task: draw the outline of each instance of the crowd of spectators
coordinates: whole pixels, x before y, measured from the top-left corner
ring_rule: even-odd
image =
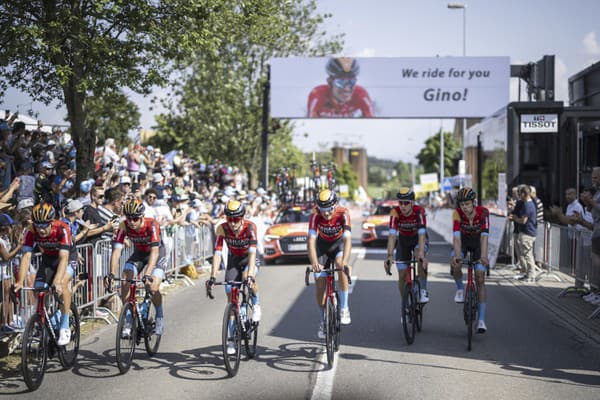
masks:
[[[113,137],[96,146],[94,157],[94,174],[76,186],[76,150],[68,132],[58,129],[46,132],[39,129],[27,130],[25,124],[7,115],[0,123],[0,278],[2,282],[2,318],[0,322],[0,331],[12,329],[12,307],[10,303],[9,288],[16,270],[25,230],[31,226],[31,210],[36,203],[43,202],[51,203],[77,234],[77,243],[94,243],[99,240],[110,239],[122,218],[122,205],[124,200],[131,197],[142,198],[146,206],[146,216],[156,218],[164,231],[172,234],[179,228],[191,230],[204,224],[213,227],[221,217],[224,205],[231,197],[248,203],[248,217],[254,219],[260,232],[269,224],[277,206],[277,197],[262,188],[251,190],[248,186],[248,176],[237,167],[217,161],[206,163],[188,157],[181,151],[162,152],[160,148],[131,143],[119,149]]]

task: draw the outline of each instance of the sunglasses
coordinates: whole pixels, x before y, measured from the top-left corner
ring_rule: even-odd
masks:
[[[37,229],[45,229],[49,227],[50,226],[50,222],[47,222],[43,223],[34,223],[34,227]]]
[[[238,223],[244,218],[242,217],[227,217],[227,221],[231,223]]]
[[[338,88],[342,89],[347,88],[352,88],[356,85],[357,81],[357,79],[348,79],[338,78],[333,80],[333,84]]]
[[[156,198],[156,196],[147,196],[147,199],[150,200],[155,200]]]
[[[101,194],[103,195],[97,195],[95,196],[99,199],[101,199],[105,198],[105,195]]]
[[[334,206],[330,207],[318,207],[318,208],[321,213],[326,213],[330,212],[334,210]]]
[[[140,216],[128,216],[126,217],[127,221],[132,222],[137,222],[141,220],[143,218]]]
[[[410,201],[399,201],[399,204],[403,206],[411,205],[413,203]]]

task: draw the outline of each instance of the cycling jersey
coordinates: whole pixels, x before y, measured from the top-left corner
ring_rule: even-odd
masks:
[[[389,224],[390,234],[398,234],[398,236],[414,236],[420,233],[426,233],[426,217],[424,209],[418,205],[413,205],[411,213],[408,215],[404,215],[401,211],[398,205],[391,210]]]
[[[257,242],[257,229],[255,224],[251,221],[244,219],[240,231],[236,234],[226,221],[218,225],[216,230],[215,251],[221,252],[223,247],[223,242],[226,242],[229,249],[229,252],[236,256],[244,257],[250,252],[256,252]]]
[[[487,208],[480,206],[475,206],[474,213],[472,220],[463,212],[461,208],[456,208],[453,214],[453,230],[455,237],[458,233],[464,238],[478,238],[482,235],[487,235],[489,232],[489,212]]]
[[[319,236],[316,238],[331,242],[336,241],[344,235],[351,235],[351,224],[349,211],[344,207],[338,206],[332,216],[329,220],[322,216],[317,206],[312,211],[309,221],[309,236]]]
[[[329,85],[325,84],[316,87],[310,92],[308,100],[308,110],[307,115],[309,118],[330,117],[339,117],[343,118],[354,117],[373,117],[374,115],[372,102],[367,92],[363,87],[356,85],[351,98],[348,102],[342,104],[335,101],[332,96]]]
[[[123,245],[125,237],[128,237],[134,245],[136,251],[147,253],[154,247],[162,247],[160,227],[157,221],[152,218],[143,218],[143,224],[137,231],[130,227],[126,220],[121,222],[117,230],[114,235],[113,242],[113,246],[118,246],[119,247]]]
[[[68,225],[61,221],[55,220],[50,222],[51,226],[51,230],[49,235],[45,237],[41,237],[34,227],[28,228],[25,234],[23,246],[23,252],[32,252],[36,242],[43,256],[52,257],[58,257],[59,251],[62,250],[71,250],[72,244],[71,234]]]

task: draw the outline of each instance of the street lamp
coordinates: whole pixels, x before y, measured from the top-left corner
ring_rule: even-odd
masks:
[[[460,3],[448,3],[447,5],[448,9],[456,10],[457,9],[461,9],[463,12],[463,57],[467,56],[466,55],[466,4]],[[466,127],[467,123],[466,118],[463,118],[462,123],[462,128],[463,140],[466,133]],[[441,141],[443,147],[443,142],[441,139]],[[442,155],[443,158],[443,152]]]

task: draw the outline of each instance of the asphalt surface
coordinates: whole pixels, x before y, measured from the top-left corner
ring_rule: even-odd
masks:
[[[462,308],[453,302],[455,286],[449,275],[448,258],[450,247],[434,234],[431,238],[429,291],[431,300],[425,309],[424,326],[411,346],[405,343],[399,318],[400,299],[395,276],[387,277],[383,271],[384,249],[363,249],[356,245],[351,261],[356,279],[350,297],[353,324],[343,327],[341,345],[333,369],[328,369],[323,355],[324,345],[316,337],[318,316],[314,296],[314,285],[304,286],[305,261],[263,267],[259,276],[263,317],[261,322],[257,359],[246,360],[244,355],[237,377],[229,378],[223,364],[220,341],[225,294],[218,288],[216,300],[207,300],[203,287],[204,277],[196,281],[196,287],[184,287],[170,292],[165,301],[167,325],[158,354],[150,359],[142,348],[136,351],[133,368],[126,374],[120,375],[115,363],[115,324],[96,330],[83,340],[77,365],[71,371],[58,371],[57,360],[52,360],[41,389],[29,394],[19,373],[1,369],[0,396],[13,399],[76,398],[82,400],[115,397],[125,398],[202,399],[462,399],[475,396],[491,399],[600,399],[600,347],[597,334],[599,320],[587,320],[584,302],[574,297],[558,298],[557,294],[567,283],[558,284],[546,278],[535,284],[525,284],[511,280],[512,271],[501,265],[488,279],[487,333],[474,338],[472,351],[467,351],[466,328],[462,319]]]

